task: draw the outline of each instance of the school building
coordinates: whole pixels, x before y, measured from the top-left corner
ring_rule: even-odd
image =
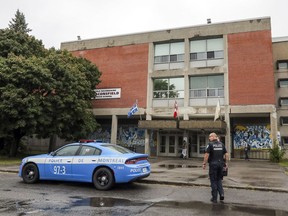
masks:
[[[138,152],[145,152],[153,156],[164,156],[179,157],[183,140],[187,140],[189,157],[202,157],[207,144],[209,133],[216,132],[221,138],[232,157],[237,158],[243,158],[243,146],[247,143],[251,145],[251,158],[269,159],[268,150],[277,139],[288,145],[288,132],[286,128],[288,124],[288,98],[287,94],[288,80],[288,40],[280,39],[272,41],[270,17],[257,18],[220,23],[208,22],[202,25],[133,34],[66,42],[61,43],[61,49],[65,49],[77,56],[83,57],[96,64],[98,68],[102,73],[101,82],[96,88],[97,97],[93,100],[93,112],[101,126],[90,138],[132,147]],[[137,105],[136,112],[128,117],[128,111]]]

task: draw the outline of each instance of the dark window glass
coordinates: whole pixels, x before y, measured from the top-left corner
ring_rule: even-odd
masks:
[[[56,151],[55,157],[56,156],[74,156],[79,148],[79,146],[77,145],[73,145],[75,146],[66,146]]]
[[[197,60],[197,53],[190,53],[190,59],[193,60]]]
[[[211,51],[207,52],[207,57],[208,59],[212,59],[215,58],[214,55],[214,51]]]
[[[177,62],[177,55],[170,55],[170,62]]]

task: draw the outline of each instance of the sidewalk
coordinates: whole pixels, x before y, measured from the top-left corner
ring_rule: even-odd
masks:
[[[236,159],[233,159],[227,163],[229,168],[227,177],[224,177],[223,184],[224,188],[248,189],[253,190],[273,191],[278,192],[284,192],[288,193],[288,170],[275,163],[265,160],[253,160],[248,161]],[[208,187],[210,186],[210,182],[208,178],[208,166],[205,171],[202,168],[202,158],[184,159],[161,157],[151,158],[150,159],[152,174],[147,178],[141,180],[139,182],[155,184],[164,184],[188,186],[203,186]],[[0,172],[7,172],[18,173],[18,166],[0,166]]]
[[[288,170],[275,163],[265,160],[253,160],[248,161],[237,159],[233,159],[228,162],[228,176],[224,177],[223,182],[223,186],[227,188],[258,190],[269,191],[288,192]],[[165,158],[150,158],[152,174],[147,178],[140,181],[142,182],[149,183],[194,186],[210,186],[210,182],[208,178],[208,174],[209,166],[203,171],[202,166],[203,158],[191,159]]]

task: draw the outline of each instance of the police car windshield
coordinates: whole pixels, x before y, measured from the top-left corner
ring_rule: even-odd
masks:
[[[134,152],[130,150],[120,146],[116,145],[103,145],[101,146],[105,147],[114,152],[122,154],[130,153],[134,153]]]

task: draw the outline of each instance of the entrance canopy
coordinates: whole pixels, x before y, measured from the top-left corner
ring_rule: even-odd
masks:
[[[203,131],[203,130],[207,132],[215,132],[226,133],[226,122],[222,121],[203,120],[190,120],[186,121],[180,121],[179,126],[180,129],[184,129],[194,131]]]
[[[180,129],[194,131],[203,131],[203,130],[207,132],[218,132],[225,133],[226,131],[226,123],[223,121],[202,120],[178,120],[180,121],[174,120],[139,120],[138,123],[138,128],[149,129]]]

